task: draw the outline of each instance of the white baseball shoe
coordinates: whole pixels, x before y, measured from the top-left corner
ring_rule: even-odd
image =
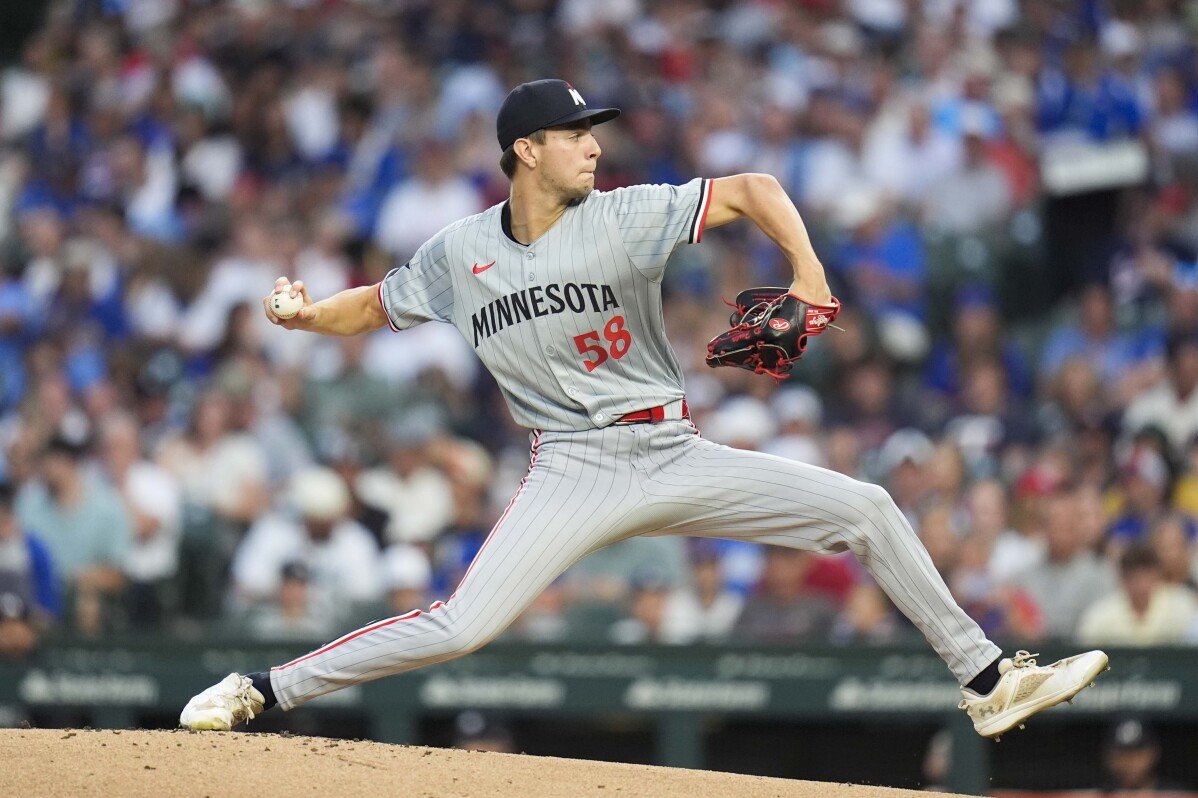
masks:
[[[1109,669],[1108,656],[1099,649],[1063,659],[1046,666],[1039,666],[1034,658],[1038,655],[1019,650],[1012,659],[1003,658],[999,665],[1000,681],[988,695],[981,695],[962,687],[963,698],[958,707],[969,714],[976,730],[981,736],[995,739],[1017,725],[1021,728],[1029,717],[1065,701],[1069,701],[1085,687],[1092,685],[1098,675]]]
[[[254,686],[249,678],[232,672],[219,682],[190,699],[180,715],[180,726],[194,730],[228,731],[234,726],[252,719],[264,711],[265,698]]]

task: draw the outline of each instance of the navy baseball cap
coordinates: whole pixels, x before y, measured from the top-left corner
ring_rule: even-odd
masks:
[[[498,113],[497,122],[497,137],[502,150],[506,150],[518,139],[529,135],[538,130],[588,119],[595,125],[620,116],[620,110],[615,108],[589,108],[579,92],[568,83],[558,79],[544,79],[519,85],[507,95]]]

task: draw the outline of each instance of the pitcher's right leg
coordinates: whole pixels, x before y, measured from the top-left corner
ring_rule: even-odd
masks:
[[[270,670],[270,684],[280,705],[287,710],[331,691],[451,659],[474,651],[501,633],[568,567],[594,549],[627,535],[621,524],[643,502],[622,444],[610,434],[597,441],[598,433],[543,433],[534,441],[529,472],[502,517],[498,521],[454,594],[447,601],[434,602],[427,612],[418,610],[368,625],[310,653]]]

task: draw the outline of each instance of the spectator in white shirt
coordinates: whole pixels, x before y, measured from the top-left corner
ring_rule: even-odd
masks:
[[[387,548],[382,557],[382,579],[390,609],[400,613],[427,606],[432,579],[432,569],[428,556],[422,548],[406,544],[396,544]]]
[[[469,181],[455,172],[451,149],[443,142],[427,141],[420,146],[416,159],[416,174],[398,184],[386,197],[381,208],[375,232],[376,244],[400,258],[410,258],[419,246],[448,224],[481,211],[484,205],[480,193]]]
[[[1198,613],[1198,600],[1189,587],[1165,582],[1163,569],[1157,555],[1150,547],[1136,545],[1126,550],[1120,562],[1121,588],[1096,601],[1083,613],[1077,631],[1078,639],[1087,644],[1107,644],[1137,646],[1166,645],[1180,643]]]
[[[1175,450],[1180,453],[1198,430],[1198,341],[1198,336],[1191,333],[1177,333],[1170,336],[1166,343],[1166,375],[1157,385],[1142,393],[1130,404],[1123,416],[1122,424],[1125,433],[1132,435],[1148,427],[1157,427],[1162,430]]]
[[[967,234],[983,232],[1005,219],[1012,209],[1012,200],[1008,183],[1002,172],[990,161],[987,153],[989,126],[977,108],[962,109],[961,128],[964,139],[964,161],[961,167],[947,174],[943,178],[927,188],[924,206],[924,220],[927,225],[950,234]]]
[[[724,585],[718,548],[714,541],[700,540],[695,542],[691,557],[691,584],[673,590],[666,601],[659,639],[665,643],[685,644],[699,641],[714,642],[726,639],[740,614],[744,598]]]
[[[382,595],[378,546],[369,531],[348,516],[351,507],[349,491],[343,479],[332,469],[315,467],[298,473],[292,480],[288,492],[291,506],[298,512],[298,518],[279,513],[266,516],[251,527],[234,556],[232,571],[234,610],[269,600],[277,594],[284,565],[290,562],[302,562],[311,572],[310,590],[314,611],[325,617],[338,618],[354,612],[354,605],[378,600]]]

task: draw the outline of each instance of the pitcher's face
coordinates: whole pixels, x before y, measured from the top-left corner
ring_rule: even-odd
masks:
[[[534,145],[537,154],[541,183],[545,190],[553,192],[566,202],[586,197],[594,188],[597,163],[602,151],[592,132],[590,121],[584,121],[568,127],[547,129],[545,143]]]

